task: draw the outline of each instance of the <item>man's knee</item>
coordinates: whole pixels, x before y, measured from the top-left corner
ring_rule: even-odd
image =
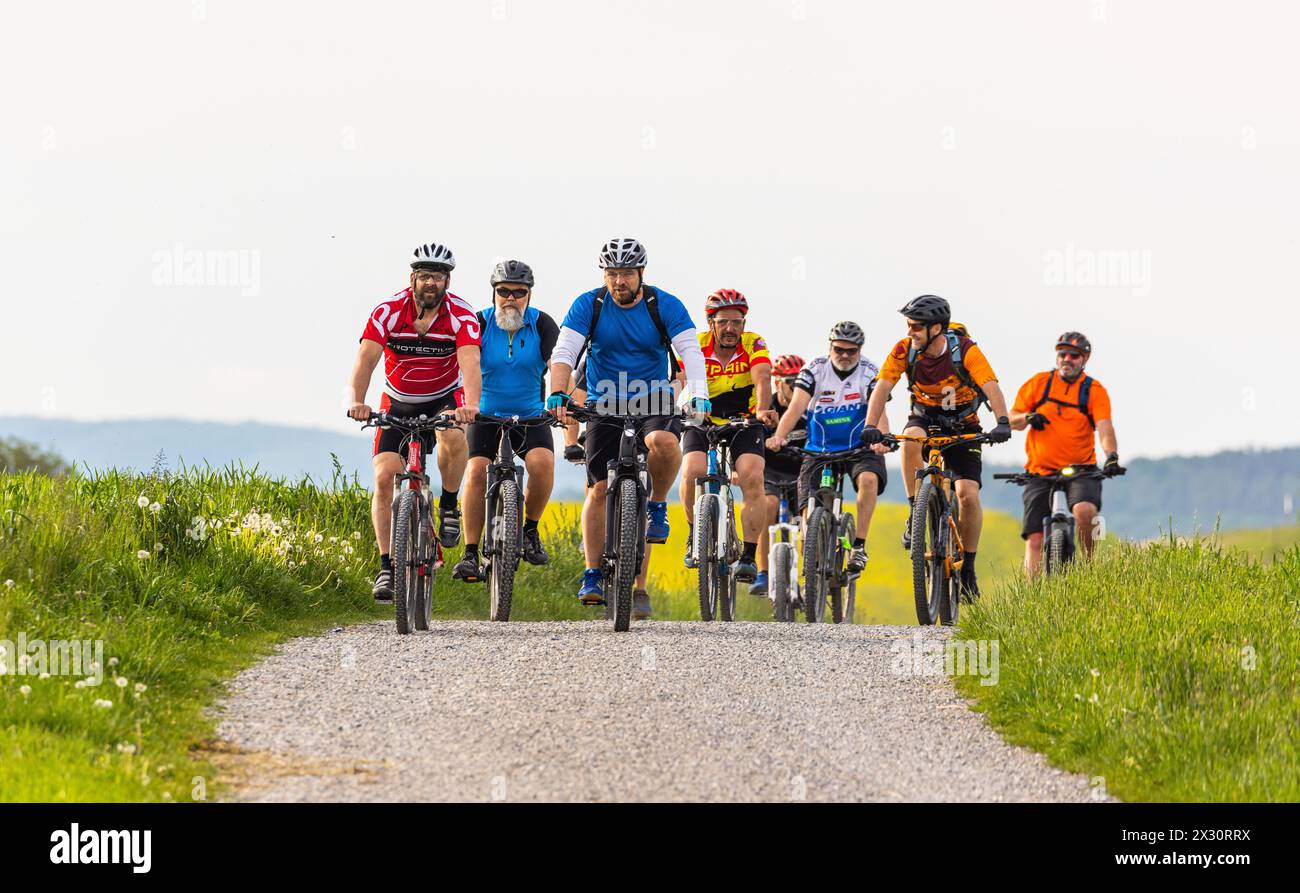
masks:
[[[525,457],[524,461],[525,467],[529,474],[535,475],[546,472],[553,471],[554,465],[554,452],[544,448],[533,448]]]
[[[1027,550],[1034,552],[1040,551],[1042,547],[1043,535],[1041,531],[1030,534],[1026,539],[1026,544]]]
[[[675,457],[679,460],[681,456],[678,439],[670,432],[663,430],[656,430],[646,434],[645,443],[650,452],[657,457],[664,458]]]
[[[857,501],[860,503],[877,496],[879,489],[879,478],[875,472],[862,472],[857,478],[856,483],[857,491]]]

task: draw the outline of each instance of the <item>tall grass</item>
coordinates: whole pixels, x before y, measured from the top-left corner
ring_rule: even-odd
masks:
[[[114,472],[54,479],[35,473],[0,475],[0,640],[97,640],[103,643],[102,684],[89,685],[69,675],[34,675],[18,653],[5,655],[0,684],[0,798],[8,800],[120,800],[185,799],[215,777],[210,763],[188,756],[189,747],[211,733],[211,720],[202,713],[223,677],[262,653],[276,637],[320,630],[329,624],[379,615],[368,594],[368,577],[373,565],[367,491],[337,479],[333,490],[267,479],[244,469],[141,475]]]
[[[962,636],[1000,641],[1000,682],[986,688],[970,677],[957,680],[1008,738],[1045,752],[1057,766],[1103,778],[1106,790],[1122,799],[1172,801],[1300,801],[1300,752],[1294,727],[1300,715],[1300,548],[1293,548],[1268,565],[1212,542],[1170,540],[1144,545],[1116,544],[1063,575],[1031,585],[1016,577],[963,615]]]

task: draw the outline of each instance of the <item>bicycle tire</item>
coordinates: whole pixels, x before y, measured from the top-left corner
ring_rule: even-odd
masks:
[[[411,490],[402,490],[398,498],[394,518],[391,543],[392,555],[394,600],[396,626],[399,634],[409,634],[413,629],[414,607],[413,600],[416,557],[418,553],[418,524],[412,525],[412,518],[418,518],[418,492]]]
[[[922,481],[917,493],[911,519],[911,552],[913,576],[914,606],[919,625],[934,625],[937,618],[939,598],[935,596],[936,578],[943,577],[941,539],[942,509],[940,496],[934,489],[932,482],[928,479]],[[931,557],[927,559],[927,551]]]
[[[717,501],[702,494],[696,506],[695,531],[699,605],[702,621],[709,622],[717,618],[719,597],[716,570],[717,560],[715,555],[716,547],[715,538],[717,526]]]
[[[851,543],[856,530],[855,519],[851,513],[845,512],[839,516],[837,527],[837,536],[831,564],[836,568],[837,577],[843,578],[845,582],[843,586],[832,587],[830,591],[832,622],[836,624],[843,623],[845,618],[845,598],[848,586],[848,576],[845,566],[846,559],[843,544],[846,535]]]
[[[511,613],[514,581],[520,555],[520,508],[518,483],[513,480],[502,480],[498,488],[497,495],[497,514],[489,521],[495,525],[496,536],[489,580],[490,602],[490,620],[498,622],[508,622]]]
[[[638,551],[637,538],[641,531],[644,509],[639,509],[637,483],[632,477],[619,480],[618,496],[618,530],[617,557],[613,585],[615,601],[614,628],[620,632],[627,631],[630,627],[634,585],[637,568],[635,558]]]
[[[806,622],[819,624],[824,618],[827,593],[826,562],[826,550],[833,533],[830,515],[824,507],[818,506],[810,515],[804,550],[804,611]]]
[[[795,619],[789,584],[791,568],[794,557],[794,550],[792,544],[787,542],[781,542],[773,546],[770,556],[770,569],[769,592],[773,602],[773,619],[778,622],[791,622]]]
[[[416,574],[416,596],[413,621],[416,630],[426,631],[430,628],[432,608],[432,591],[434,576],[434,535],[428,502],[421,499],[420,514],[416,526],[420,532],[417,553],[419,559],[418,563],[425,568],[425,574]]]
[[[733,622],[735,618],[737,583],[734,575],[728,566],[718,563],[720,574],[718,581],[719,593],[718,601],[720,612],[720,620],[724,622]],[[725,574],[721,573],[725,567]]]
[[[1046,560],[1046,571],[1049,576],[1064,570],[1068,548],[1068,530],[1064,524],[1055,524],[1050,528]]]

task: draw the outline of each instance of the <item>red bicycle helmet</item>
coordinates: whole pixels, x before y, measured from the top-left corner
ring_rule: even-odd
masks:
[[[747,315],[748,303],[744,295],[740,292],[733,289],[724,288],[716,291],[710,295],[706,301],[705,308],[706,317],[711,317],[718,311],[724,309],[739,309],[743,315]]]
[[[773,364],[773,373],[779,377],[789,377],[797,375],[802,369],[805,364],[804,360],[799,356],[791,354],[786,354],[778,357]]]

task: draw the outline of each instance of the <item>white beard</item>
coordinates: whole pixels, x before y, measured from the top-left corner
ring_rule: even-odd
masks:
[[[511,308],[497,309],[496,316],[496,323],[500,328],[508,333],[513,333],[522,328],[524,321],[523,313],[517,309]]]
[[[842,360],[836,357],[832,352],[831,362],[834,368],[841,372],[846,372],[850,371],[859,365],[859,361],[857,357],[850,360]]]

